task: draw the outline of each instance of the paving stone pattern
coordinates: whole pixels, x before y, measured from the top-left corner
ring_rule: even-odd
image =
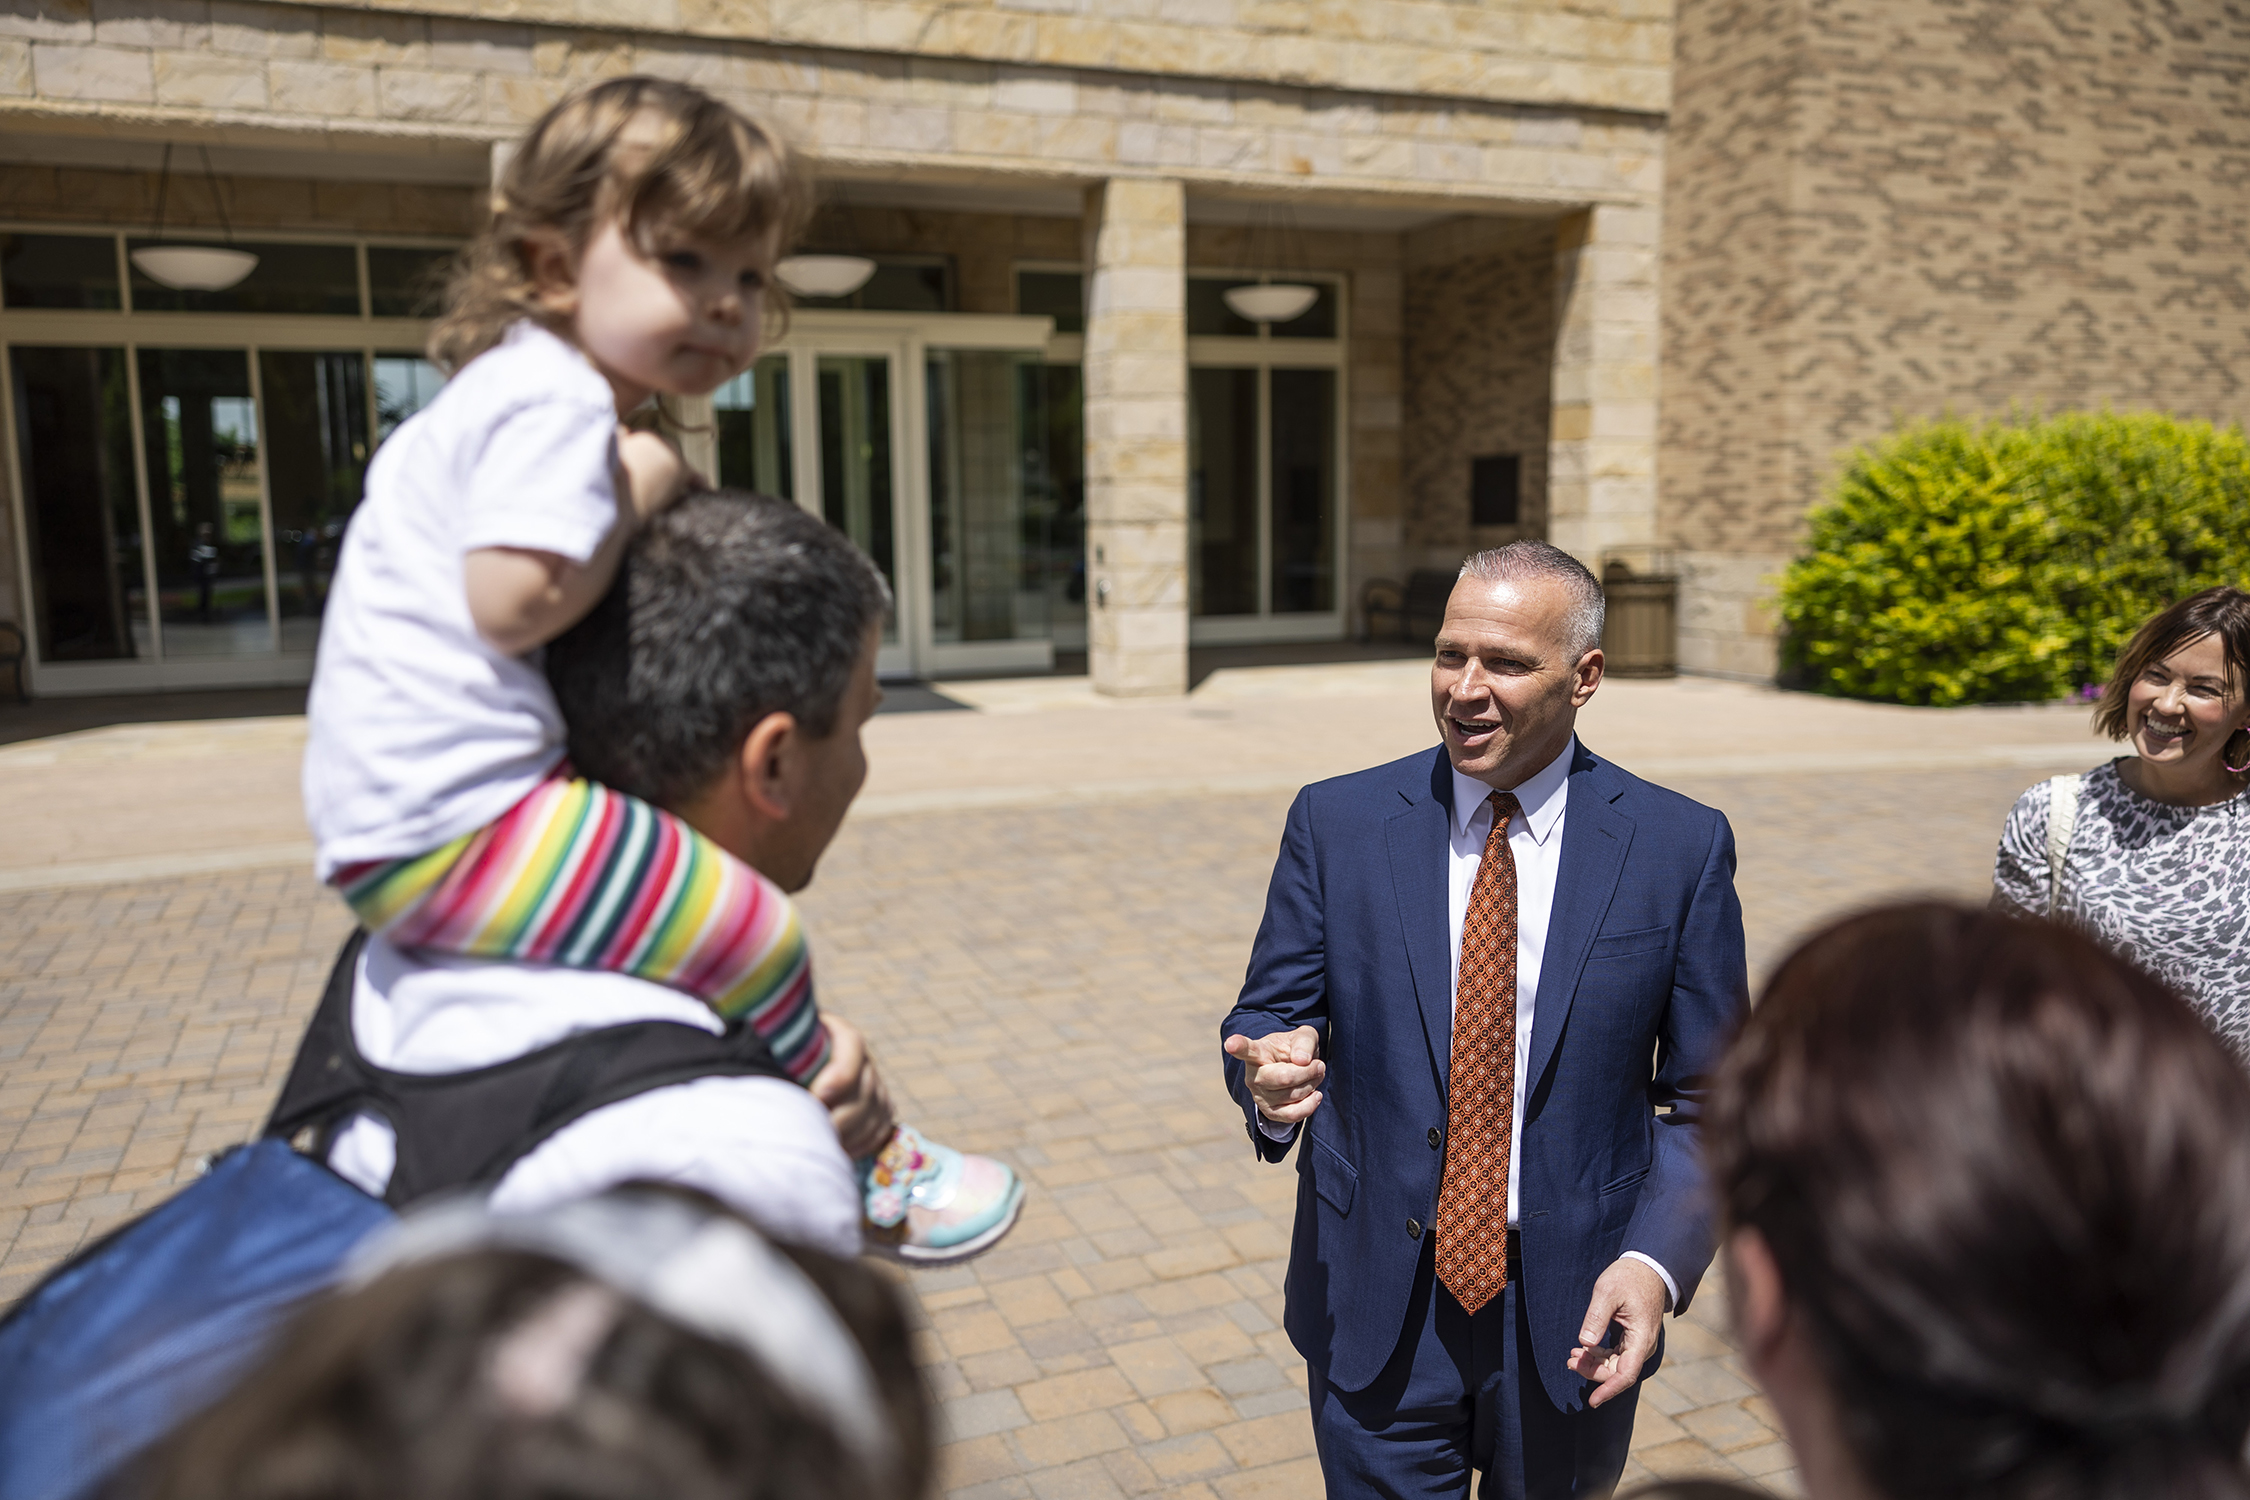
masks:
[[[915,1276],[925,1364],[947,1426],[943,1487],[955,1496],[1305,1496],[1320,1493],[1303,1400],[1304,1371],[1278,1327],[1294,1173],[1255,1164],[1220,1087],[1213,1029],[1239,983],[1287,797],[1267,794],[853,820],[806,898],[826,1007],[867,1027],[908,1114],[939,1137],[1015,1161],[1034,1185],[1024,1222],[1003,1247],[966,1268]],[[0,1300],[104,1227],[165,1197],[207,1151],[248,1136],[266,1111],[346,923],[341,906],[295,870],[0,895]],[[1817,914],[1901,887],[1979,892],[1994,830],[2026,773],[1973,771],[1842,779],[1806,776],[1679,783],[1731,811],[1744,851],[1742,882],[1758,969]],[[1789,1452],[1729,1348],[1716,1278],[1671,1330],[1668,1365],[1645,1389],[1630,1478],[1716,1472],[1796,1493]]]

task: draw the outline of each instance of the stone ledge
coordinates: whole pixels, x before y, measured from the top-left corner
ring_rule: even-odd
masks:
[[[1265,84],[1592,108],[1659,115],[1670,110],[1670,7],[1615,0],[1613,17],[1586,16],[1582,6],[1530,2],[1468,7],[1415,0],[1361,0],[1343,7],[1291,3],[1244,8],[1254,19],[1225,27],[1166,17],[1151,20],[1043,14],[992,4],[823,0],[815,4],[769,4],[762,0],[369,0],[355,7],[308,6],[297,0],[275,0],[295,8],[536,24],[580,30],[644,30],[704,38],[1010,63],[1254,81]]]

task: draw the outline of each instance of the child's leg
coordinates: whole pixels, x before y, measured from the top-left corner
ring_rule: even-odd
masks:
[[[706,1000],[724,1017],[747,1016],[794,1079],[806,1082],[825,1064],[830,1046],[814,1001],[807,948],[794,906],[779,888],[668,812],[569,773],[566,765],[491,825],[427,855],[345,868],[334,881],[365,924],[399,945],[477,957],[520,959],[629,974],[679,987]]]

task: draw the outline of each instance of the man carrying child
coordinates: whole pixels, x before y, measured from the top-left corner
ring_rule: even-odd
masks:
[[[551,646],[546,667],[569,732],[570,756],[584,774],[662,808],[788,892],[807,884],[866,775],[860,731],[879,700],[873,662],[889,595],[874,566],[837,531],[789,503],[725,492],[694,495],[653,518],[634,540],[617,583],[590,615]],[[665,1180],[711,1193],[775,1236],[849,1256],[862,1250],[861,1196],[852,1161],[893,1126],[888,1096],[855,1030],[831,1015],[832,1057],[808,1089],[776,1076],[713,1077],[651,1090],[591,1112],[559,1131],[506,1172],[491,1197],[498,1208],[535,1210],[633,1180]],[[352,1028],[360,1050],[374,1066],[421,1075],[465,1072],[517,1058],[571,1035],[636,1021],[665,1020],[717,1033],[723,1023],[700,998],[627,974],[407,951],[378,936],[369,942],[356,979]],[[392,1171],[393,1136],[382,1120],[363,1114],[337,1133],[328,1161],[344,1177],[380,1195]]]
[[[318,868],[374,935],[362,976],[396,1011],[399,1031],[374,1048],[402,1071],[457,1071],[533,1035],[555,1040],[656,1001],[617,999],[665,986],[669,1020],[750,1026],[788,1080],[829,1093],[857,1043],[819,1013],[803,929],[787,893],[811,873],[802,848],[780,851],[772,874],[743,852],[777,820],[803,843],[809,815],[774,798],[802,793],[839,817],[857,785],[856,719],[836,730],[836,714],[873,711],[873,668],[853,655],[887,605],[871,572],[826,698],[784,669],[752,701],[712,697],[707,672],[677,678],[633,660],[633,688],[602,697],[622,723],[566,725],[539,658],[604,598],[635,533],[695,485],[665,441],[618,425],[653,401],[707,395],[758,357],[775,266],[804,220],[803,182],[777,137],[708,94],[678,82],[636,76],[603,82],[554,106],[522,140],[495,184],[492,219],[462,256],[429,348],[450,382],[377,451],[338,564],[312,684],[303,786]],[[884,1131],[846,1131],[869,1246],[925,1266],[976,1255],[1010,1231],[1024,1192],[1013,1170],[886,1119]],[[742,620],[805,624],[786,579],[767,596],[692,566],[693,587],[742,597]],[[499,1019],[420,1026],[431,985],[446,997],[486,991]],[[784,661],[798,644],[733,630],[733,651]],[[712,623],[702,602],[688,615],[639,621],[660,635]],[[728,759],[755,753],[790,771],[764,780]],[[840,732],[850,749],[807,759],[801,747]],[[463,975],[537,972],[535,985]],[[782,785],[817,762],[818,787]],[[678,728],[692,748],[655,743]]]

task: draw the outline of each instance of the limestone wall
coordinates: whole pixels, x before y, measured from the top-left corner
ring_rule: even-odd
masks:
[[[1251,0],[1230,4],[1150,3],[1123,5],[1091,0],[623,0],[370,0],[369,11],[574,27],[609,25],[711,38],[999,63],[1077,67],[1517,102],[1564,102],[1651,111],[1664,109],[1672,0],[1355,0]]]
[[[587,8],[545,24],[542,0],[508,0],[516,21],[229,0],[24,0],[0,12],[0,128],[53,131],[124,126],[147,135],[193,125],[224,141],[323,142],[336,149],[397,150],[511,138],[550,104],[591,80],[637,70],[685,78],[771,119],[832,168],[879,173],[1091,177],[1154,172],[1228,185],[1548,203],[1651,201],[1660,183],[1661,97],[1609,93],[1589,82],[1529,99],[1350,92],[1275,79],[1190,76],[1124,69],[1163,58],[1095,49],[1084,59],[955,57],[735,39],[772,33],[746,21],[722,37],[680,30],[672,1]],[[1615,23],[1654,55],[1669,26],[1650,19]],[[787,7],[806,16],[917,9],[822,3]],[[1433,10],[1527,14],[1542,7],[1436,5]],[[1214,37],[1226,31],[1198,20],[1181,28]],[[1554,79],[1593,77],[1540,63]]]

